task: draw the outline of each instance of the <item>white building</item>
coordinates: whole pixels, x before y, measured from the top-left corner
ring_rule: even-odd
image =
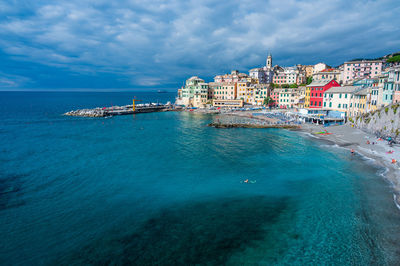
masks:
[[[313,70],[313,74],[320,72],[325,69],[327,69],[327,65],[324,63],[319,63],[315,65],[314,64]]]
[[[344,86],[342,87],[333,87],[329,89],[324,92],[323,104],[323,108],[326,109],[339,111],[344,112],[348,115],[349,110],[351,103],[351,101],[355,92],[361,88],[358,86]]]

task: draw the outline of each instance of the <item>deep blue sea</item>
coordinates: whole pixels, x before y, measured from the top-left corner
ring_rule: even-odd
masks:
[[[398,265],[400,254],[400,211],[395,207],[390,185],[379,175],[382,171],[371,162],[341,149],[321,143],[298,132],[278,129],[218,129],[206,127],[214,116],[182,112],[151,113],[104,118],[82,118],[61,116],[65,112],[79,108],[129,104],[134,96],[145,101],[161,102],[174,101],[175,93],[40,92],[0,92],[0,265],[127,265],[355,265]]]

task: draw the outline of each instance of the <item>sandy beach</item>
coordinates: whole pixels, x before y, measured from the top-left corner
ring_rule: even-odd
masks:
[[[378,165],[386,168],[385,178],[393,185],[394,199],[397,206],[400,210],[400,163],[399,165],[400,157],[400,145],[396,144],[390,146],[386,140],[379,140],[379,138],[373,135],[367,133],[357,128],[353,128],[349,125],[343,125],[324,127],[320,125],[308,124],[302,124],[301,131],[308,133],[311,136],[328,142],[349,150],[349,153],[352,149],[357,153],[361,155],[374,160]],[[325,130],[329,133],[333,133],[327,135],[315,134],[316,132],[320,132]],[[393,163],[392,160],[396,160],[396,163]]]

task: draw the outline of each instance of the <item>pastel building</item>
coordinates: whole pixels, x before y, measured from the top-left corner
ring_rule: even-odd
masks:
[[[310,94],[311,88],[308,86],[306,86],[305,91],[305,97],[304,104],[304,108],[309,108],[310,106],[310,98],[311,92]]]
[[[325,69],[312,75],[313,76],[313,80],[334,80],[338,82],[338,83],[342,83],[341,76],[342,76],[340,71],[341,70],[329,68],[331,69]]]
[[[328,68],[328,66],[324,63],[319,63],[313,66],[312,74],[313,74],[323,71],[323,70]]]
[[[398,66],[394,68],[394,90],[393,99],[393,103],[399,103],[400,101],[400,66]]]
[[[279,105],[279,98],[280,92],[284,89],[280,89],[276,88],[274,90],[273,88],[270,92],[270,96],[273,101],[274,101],[274,105],[277,106]]]
[[[299,91],[298,91],[294,89],[282,89],[279,94],[279,107],[282,108],[292,108],[297,106],[298,105],[300,96]]]
[[[322,108],[323,104],[324,92],[329,89],[333,87],[338,87],[340,86],[338,82],[334,80],[317,80],[310,83],[312,84],[306,85],[309,90],[309,95],[310,93],[309,99],[309,103],[305,102],[305,106],[307,104],[306,108]]]
[[[253,78],[258,80],[258,83],[263,84],[269,84],[273,82],[274,70],[273,72],[272,63],[272,55],[270,54],[268,54],[265,66],[260,68],[254,68],[249,71],[249,76]]]
[[[324,92],[323,107],[324,109],[333,110],[344,112],[348,115],[349,115],[349,111],[353,96],[356,91],[360,89],[359,87],[353,86],[345,86],[341,87],[333,87],[329,89]]]
[[[395,70],[394,68],[390,68],[387,72],[387,74],[388,76],[383,88],[382,97],[381,106],[385,106],[390,104],[394,101],[393,100],[395,85],[394,80],[395,82]]]
[[[256,84],[252,85],[254,87],[253,94],[253,103],[256,105],[263,105],[264,101],[267,97],[269,97],[270,92],[270,88],[269,85],[265,84]]]
[[[204,80],[196,76],[194,76],[186,80],[185,86],[178,90],[178,95],[177,104],[181,104],[186,106],[199,107],[205,107],[208,99],[208,92],[209,88],[208,84],[204,82]]]
[[[363,60],[359,61],[355,61],[345,62],[343,68],[343,83],[348,84],[352,81],[357,79],[370,78],[374,78],[379,76],[382,72],[383,61],[381,60]]]
[[[237,87],[237,83],[229,82],[217,82],[219,83],[214,83],[212,84],[213,90],[213,99],[224,100],[232,100],[236,99]]]
[[[364,113],[369,112],[367,102],[367,98],[371,93],[372,88],[368,87],[364,88],[362,88],[355,92],[352,99],[351,99],[349,111],[348,110],[349,116],[350,116],[354,117]]]
[[[228,83],[233,83],[237,82],[242,79],[248,77],[248,75],[244,73],[240,73],[239,71],[235,70],[231,71],[231,74],[219,75],[218,75],[214,77],[214,82],[219,83],[225,82]]]

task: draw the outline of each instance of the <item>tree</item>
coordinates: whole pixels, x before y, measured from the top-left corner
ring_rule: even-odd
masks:
[[[289,88],[289,84],[282,84],[282,86],[280,87],[285,88]]]
[[[296,84],[291,84],[290,83],[289,88],[298,88],[298,85]]]
[[[274,104],[274,100],[270,97],[269,96],[265,98],[264,99],[264,103],[262,103],[266,106],[270,106]]]
[[[308,77],[306,83],[308,86],[311,82],[312,84],[313,78],[312,77]]]

